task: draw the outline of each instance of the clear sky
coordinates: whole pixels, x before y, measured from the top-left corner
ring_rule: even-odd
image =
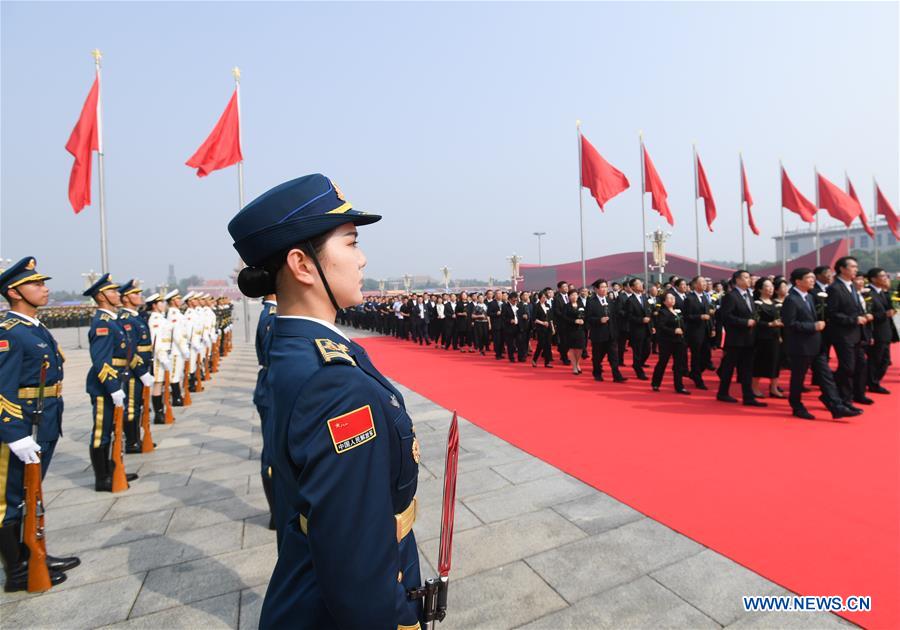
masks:
[[[696,141],[720,210],[713,235],[701,228],[704,259],[740,258],[738,151],[743,151],[762,237],[747,236],[749,260],[772,259],[779,225],[778,158],[805,195],[813,197],[813,166],[841,186],[846,168],[870,213],[873,175],[898,207],[898,3],[364,3],[1,3],[2,96],[0,257],[35,256],[60,290],[81,287],[80,273],[101,266],[95,166],[94,204],[76,216],[67,202],[67,185],[72,159],[63,148],[93,80],[92,49],[100,48],[104,56],[104,126],[111,270],[118,279],[137,275],[148,283],[163,282],[170,262],[179,276],[225,277],[237,261],[225,226],[237,209],[237,175],[234,167],[200,180],[183,164],[211,129],[232,92],[231,67],[240,65],[247,201],[286,179],[316,171],[330,175],[357,208],[384,214],[384,221],[361,230],[371,278],[431,273],[448,264],[454,277],[506,276],[513,251],[537,263],[536,231],[544,231],[543,262],[564,262],[579,258],[576,118],[597,150],[630,177],[632,188],[608,203],[605,215],[584,191],[586,250],[588,257],[641,249],[638,129],[665,183],[676,222],[668,249],[691,256],[694,251],[692,141]],[[648,231],[664,223],[648,207]],[[788,228],[801,225],[792,214]]]

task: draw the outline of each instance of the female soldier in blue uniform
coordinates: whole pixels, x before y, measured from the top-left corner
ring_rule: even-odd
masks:
[[[278,560],[261,611],[260,628],[418,629],[423,616],[420,602],[408,600],[407,591],[421,585],[416,541],[412,532],[419,457],[418,443],[400,393],[374,368],[364,349],[343,335],[334,325],[336,311],[362,302],[361,287],[366,259],[357,245],[357,226],[379,221],[380,217],[355,210],[328,178],[316,173],[281,184],[254,200],[228,223],[235,248],[248,265],[237,278],[242,292],[251,298],[277,293],[278,312],[268,350],[269,417],[277,526],[281,535]]]

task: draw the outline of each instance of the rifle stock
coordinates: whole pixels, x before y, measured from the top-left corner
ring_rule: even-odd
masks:
[[[46,562],[46,550],[44,532],[44,515],[41,482],[42,471],[40,463],[31,463],[24,466],[25,505],[22,536],[23,542],[29,551],[27,592],[43,592],[49,590],[52,586]]]
[[[122,454],[123,448],[123,407],[114,406],[114,418],[113,439],[111,449],[111,458],[113,463],[112,480],[112,486],[111,491],[114,493],[123,491],[128,489],[128,483],[126,477]]]
[[[184,374],[182,388],[183,390],[182,394],[183,398],[183,406],[190,406],[192,402],[190,394],[189,379],[189,361],[184,361]]]
[[[163,398],[165,411],[165,424],[172,424],[175,419],[173,415],[171,402],[170,381],[170,372],[166,369],[164,376]]]
[[[143,404],[141,421],[143,433],[141,448],[142,453],[152,452],[154,449],[151,432],[149,419],[150,397],[150,387],[144,387],[142,391]]]

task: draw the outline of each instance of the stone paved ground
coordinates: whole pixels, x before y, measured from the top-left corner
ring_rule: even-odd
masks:
[[[48,548],[55,555],[78,554],[83,565],[69,573],[69,581],[42,595],[0,594],[0,625],[5,628],[256,628],[261,603],[276,556],[274,533],[266,529],[267,509],[259,478],[260,431],[251,396],[257,366],[253,349],[236,330],[235,348],[205,392],[195,396],[193,407],[176,410],[176,424],[152,428],[158,449],[150,455],[127,455],[126,468],[141,475],[128,491],[115,495],[93,492],[87,445],[91,411],[83,387],[88,357],[71,330],[58,334],[67,352],[64,433],[43,488],[47,504]],[[441,628],[830,628],[850,625],[838,617],[821,614],[743,613],[740,595],[785,593],[784,589],[467,422],[462,419],[454,562],[449,615]],[[417,532],[425,575],[433,574],[436,561],[444,442],[451,413],[399,384],[416,425],[422,452]]]

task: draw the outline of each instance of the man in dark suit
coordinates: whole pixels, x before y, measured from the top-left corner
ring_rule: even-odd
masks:
[[[585,309],[586,322],[590,333],[593,376],[595,380],[602,381],[602,363],[604,356],[607,356],[615,382],[623,382],[627,380],[620,374],[617,350],[617,340],[615,316],[615,306],[608,295],[608,285],[605,279],[598,279],[592,285],[596,293],[588,298]]]
[[[649,380],[644,371],[644,367],[650,354],[650,338],[652,331],[651,319],[652,309],[646,297],[643,293],[644,289],[642,280],[634,278],[629,282],[632,292],[625,304],[625,311],[627,316],[633,357],[633,368],[638,380]]]
[[[811,291],[815,290],[815,276],[809,268],[797,268],[792,271],[790,278],[793,286],[786,297],[781,310],[781,317],[784,324],[785,337],[784,346],[791,368],[789,400],[794,416],[809,420],[815,419],[802,403],[803,383],[806,374],[811,366],[822,393],[821,398],[834,418],[854,416],[859,414],[844,406],[836,387],[825,357],[821,352],[821,333],[826,327],[826,322],[819,319]]]
[[[630,324],[627,313],[627,303],[632,294],[632,290],[630,286],[630,279],[627,278],[621,291],[617,296],[615,302],[614,318],[618,326],[616,326],[618,335],[616,342],[617,348],[617,356],[621,364],[624,363],[627,342],[630,336]]]
[[[868,391],[880,394],[890,394],[888,390],[881,385],[881,381],[887,370],[889,363],[889,348],[892,338],[891,321],[895,314],[895,310],[892,306],[889,293],[890,289],[890,278],[884,269],[875,267],[869,270],[867,274],[869,293],[865,299],[873,316],[872,325],[872,343],[867,347],[868,371]]]
[[[561,362],[565,365],[570,365],[571,363],[568,358],[568,341],[569,333],[567,325],[563,315],[565,307],[568,303],[568,295],[569,287],[568,283],[564,281],[557,282],[557,291],[553,298],[552,305],[554,320],[556,324],[558,337],[558,350]]]
[[[518,293],[512,290],[508,295],[508,300],[502,305],[501,318],[503,321],[503,328],[507,349],[508,358],[510,362],[515,362],[519,356],[518,346],[518,342],[520,334],[520,322],[524,310],[518,300]]]
[[[517,356],[519,362],[524,362],[528,356],[529,348],[529,342],[532,328],[533,310],[534,306],[530,300],[530,293],[527,291],[521,291],[519,298],[519,326],[517,340]]]
[[[503,304],[501,300],[501,291],[498,290],[495,295],[491,296],[491,299],[486,299],[487,305],[487,315],[490,321],[495,357],[499,361],[502,357],[505,343],[502,323],[501,312]]]
[[[844,404],[853,410],[853,402],[868,405],[874,402],[865,395],[867,375],[862,326],[866,325],[869,320],[862,297],[856,289],[854,281],[858,268],[857,260],[849,255],[838,259],[835,265],[836,279],[827,289],[826,314],[830,342],[838,358],[838,367],[833,376]]]
[[[815,267],[813,271],[815,275],[815,283],[811,294],[818,314],[825,312],[827,297],[827,290],[834,280],[834,273],[832,269],[826,265]],[[830,345],[830,336],[826,333],[822,337],[820,353],[824,356],[826,364],[829,362],[831,343]],[[817,379],[814,374],[812,382],[814,385],[818,385]]]
[[[683,300],[682,315],[686,323],[685,340],[690,350],[690,377],[698,389],[704,390],[708,389],[703,380],[702,375],[708,362],[711,325],[710,316],[710,304],[707,296],[703,291],[705,279],[696,275],[691,282],[692,291],[686,294]]]
[[[718,373],[720,380],[717,396],[718,401],[733,403],[738,401],[729,394],[730,385],[735,369],[742,388],[742,401],[745,406],[765,407],[767,405],[755,399],[752,389],[752,374],[753,352],[755,338],[754,329],[757,322],[754,318],[754,302],[749,288],[750,274],[745,270],[736,270],[732,277],[734,288],[722,298],[721,315],[725,330],[725,343],[724,354]]]
[[[667,292],[675,295],[675,309],[682,310],[684,309],[684,300],[687,294],[688,289],[686,279],[673,276],[669,279],[672,285]],[[664,295],[660,297],[660,303],[664,302]]]

